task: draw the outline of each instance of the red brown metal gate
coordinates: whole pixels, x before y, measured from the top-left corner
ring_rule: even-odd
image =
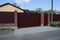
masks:
[[[44,14],[44,26],[47,26],[48,24],[48,14]]]
[[[53,14],[53,21],[56,21],[54,22],[59,21],[60,21],[60,14]]]
[[[18,28],[20,28],[31,27],[40,26],[41,24],[41,14],[37,14],[27,13],[18,13]]]
[[[14,23],[14,12],[0,12],[0,24],[12,23]]]

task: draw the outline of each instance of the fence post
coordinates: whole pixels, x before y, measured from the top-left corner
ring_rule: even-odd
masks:
[[[50,23],[50,14],[48,14],[48,27]]]
[[[44,26],[44,15],[45,14],[41,13],[41,26]]]
[[[18,22],[17,13],[17,11],[13,12],[15,13],[15,26],[18,27],[18,24],[17,26]]]

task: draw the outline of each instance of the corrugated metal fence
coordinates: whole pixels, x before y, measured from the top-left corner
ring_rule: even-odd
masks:
[[[40,26],[41,24],[41,14],[36,14],[26,13],[22,14],[24,13],[18,13],[18,27],[20,28],[31,27]]]
[[[49,14],[43,14],[42,16],[42,13],[33,13],[35,14],[31,13],[17,13],[17,18],[18,24],[18,28],[22,28],[29,27],[41,26],[43,23],[43,26],[47,26],[51,20],[51,15],[52,14],[47,15]],[[9,24],[10,22],[10,24],[14,23],[15,19],[13,18],[15,17],[14,14],[15,16],[14,12],[0,12],[0,24],[7,24],[5,23]],[[53,18],[54,16],[53,21],[54,22],[60,21],[60,14],[53,14]],[[50,15],[50,17],[48,16]],[[50,20],[48,20],[49,18]]]
[[[47,26],[48,25],[48,14],[44,14],[41,16],[41,13],[35,13],[35,14],[32,14],[32,13],[18,13],[18,28],[25,28],[25,27],[36,27],[36,26],[41,26],[41,22],[42,22],[42,20],[43,20],[44,23],[43,23],[43,26]],[[42,19],[43,17],[44,19]],[[42,19],[42,20],[41,19]]]

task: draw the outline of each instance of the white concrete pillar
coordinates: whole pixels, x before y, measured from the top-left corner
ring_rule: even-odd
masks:
[[[44,26],[44,14],[42,12],[41,17],[41,26]]]
[[[18,27],[18,26],[17,23],[18,25],[18,20],[17,13],[18,15],[17,11],[13,12],[15,13],[15,26]]]
[[[50,14],[48,14],[48,27],[50,23]]]

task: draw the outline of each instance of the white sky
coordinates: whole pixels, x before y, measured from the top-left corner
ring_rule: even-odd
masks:
[[[32,0],[15,0],[15,2],[19,4],[24,3],[28,3]]]

